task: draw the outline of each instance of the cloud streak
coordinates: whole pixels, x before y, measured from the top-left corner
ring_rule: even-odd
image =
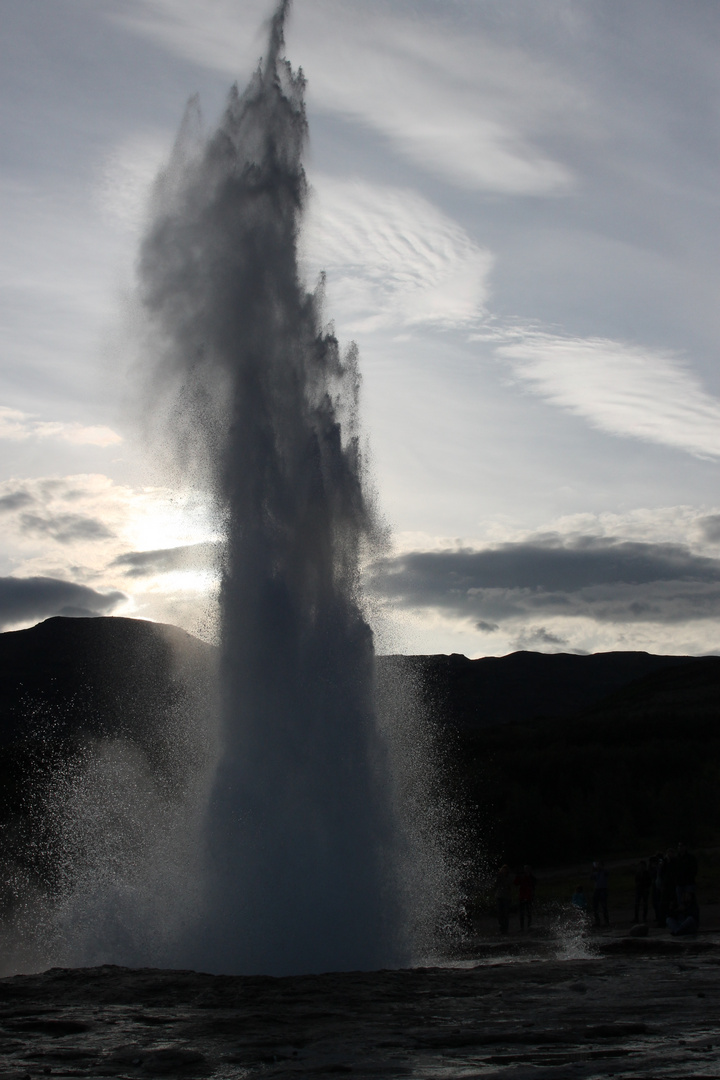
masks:
[[[212,543],[200,543],[171,548],[143,551],[127,552],[114,559],[110,566],[120,568],[128,578],[152,577],[159,574],[181,571],[196,571],[207,572],[216,566],[219,553],[219,545]]]
[[[516,380],[552,404],[584,419],[597,429],[614,435],[627,436],[675,448],[703,457],[720,457],[720,400],[707,393],[693,373],[676,357],[669,353],[601,338],[569,338],[536,332],[497,346],[496,353],[510,364]]]
[[[22,533],[38,536],[47,536],[63,544],[69,544],[76,541],[101,540],[112,538],[115,534],[99,519],[76,513],[61,513],[53,515],[47,515],[35,513],[22,513],[18,519]]]
[[[459,327],[476,324],[484,310],[488,296],[488,278],[493,262],[492,254],[475,243],[462,228],[415,192],[361,182],[341,181],[321,176],[315,180],[316,196],[303,241],[304,259],[310,276],[327,270],[329,309],[338,315],[348,330],[372,330],[384,327]]]
[[[89,445],[103,448],[116,445],[123,441],[119,434],[107,426],[84,425],[77,422],[66,423],[42,421],[30,414],[4,406],[0,406],[0,439],[14,441],[22,441],[30,439],[57,439],[75,445]]]
[[[545,129],[550,115],[573,110],[575,103],[552,73],[519,48],[511,48],[475,34],[470,42],[438,21],[401,18],[376,10],[370,20],[348,4],[343,6],[342,20],[332,18],[330,4],[317,3],[297,23],[304,50],[327,35],[328,26],[333,36],[333,47],[315,60],[310,100],[326,110],[340,113],[380,132],[396,150],[422,168],[462,188],[517,194],[551,195],[567,191],[574,181],[569,169],[539,148],[533,138]]]
[[[375,3],[359,14],[356,5],[318,0],[314,4],[298,5],[292,21],[293,50],[299,51],[312,75],[308,97],[314,108],[348,118],[380,134],[398,154],[459,187],[512,194],[552,195],[567,191],[574,181],[569,168],[536,145],[535,138],[557,125],[557,114],[574,115],[579,108],[577,91],[571,95],[552,70],[521,49],[475,35],[469,40],[430,16],[422,20],[392,15]],[[199,18],[196,0],[133,0],[111,16],[116,22],[182,56],[233,77],[258,60],[242,30],[234,0],[219,0]],[[256,14],[267,14],[267,4],[255,4]]]

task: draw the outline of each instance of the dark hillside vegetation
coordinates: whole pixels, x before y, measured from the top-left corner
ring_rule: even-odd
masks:
[[[502,724],[577,716],[632,682],[664,669],[696,662],[692,657],[655,655],[644,652],[613,652],[590,655],[547,654],[522,651],[501,657],[488,657],[472,660],[460,654],[421,656],[391,656],[379,658],[381,679],[394,670],[410,675],[420,682],[423,696],[441,725],[470,731]]]
[[[577,716],[525,721],[457,733],[452,750],[458,781],[474,811],[476,826],[487,838],[493,857],[515,863],[556,864],[663,849],[682,840],[689,845],[712,844],[720,838],[720,657],[707,657],[665,667],[620,689]]]

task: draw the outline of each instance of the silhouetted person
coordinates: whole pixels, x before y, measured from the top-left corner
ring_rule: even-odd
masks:
[[[682,897],[688,893],[694,894],[696,890],[696,879],[698,866],[696,857],[689,851],[683,843],[678,843],[677,854],[675,861],[675,884],[676,898],[680,902]]]
[[[661,914],[661,885],[660,874],[663,858],[661,852],[656,855],[651,857],[649,861],[649,872],[651,876],[651,899],[656,925],[660,926],[664,925]]]
[[[601,926],[600,915],[602,911],[605,926],[609,926],[608,901],[608,873],[602,860],[593,862],[593,870],[591,874],[591,878],[593,885],[593,910],[595,926]]]
[[[529,865],[525,865],[522,871],[517,874],[514,880],[514,884],[518,889],[518,906],[520,925],[520,929],[524,930],[526,918],[529,930],[532,923],[532,912],[537,880],[533,874]]]
[[[672,849],[668,849],[665,854],[660,871],[660,907],[662,923],[664,925],[673,905],[677,903],[677,861],[676,852]]]
[[[573,905],[581,911],[586,912],[588,907],[588,901],[582,884],[578,884],[571,899]]]
[[[696,933],[699,925],[699,912],[694,891],[683,893],[681,899],[672,904],[666,923],[672,935],[677,936]]]
[[[652,877],[646,861],[642,860],[636,873],[635,878],[635,908],[634,919],[635,923],[640,922],[640,911],[642,907],[642,923],[647,921],[649,898],[652,881]]]
[[[507,933],[509,928],[509,921],[511,902],[511,873],[510,869],[507,865],[503,865],[497,875],[495,887],[498,920],[499,928],[502,933]]]

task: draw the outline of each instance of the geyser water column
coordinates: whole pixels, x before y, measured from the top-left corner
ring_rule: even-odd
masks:
[[[220,594],[223,751],[207,814],[207,906],[186,960],[212,971],[283,973],[374,967],[402,962],[402,922],[394,864],[395,831],[386,762],[373,706],[373,640],[359,603],[359,558],[376,530],[363,482],[357,427],[358,369],[353,347],[343,355],[333,334],[321,330],[321,295],[308,293],[299,279],[296,246],[307,188],[301,160],[307,133],[303,99],[304,78],[281,57],[287,1],[272,18],[267,56],[243,95],[233,88],[220,126],[206,142],[198,136],[196,106],[191,104],[170,164],[158,183],[153,220],[140,252],[141,299],[153,333],[155,360],[154,392],[166,395],[176,448],[190,466],[201,467],[212,487],[228,538]]]

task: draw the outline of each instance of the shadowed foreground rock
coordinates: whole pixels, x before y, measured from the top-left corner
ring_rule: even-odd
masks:
[[[499,958],[500,945],[487,949],[483,963],[467,961],[460,967],[294,977],[224,977],[182,972],[105,967],[81,970],[55,969],[43,974],[0,980],[0,1077],[132,1077],[307,1077],[345,1073],[360,1077],[524,1078],[561,1077],[716,1077],[720,1075],[720,1031],[718,1024],[720,949],[709,942],[641,941],[629,938],[633,951],[624,954],[622,941],[607,942],[614,952],[591,959],[559,960],[537,958],[530,943],[512,960]]]

